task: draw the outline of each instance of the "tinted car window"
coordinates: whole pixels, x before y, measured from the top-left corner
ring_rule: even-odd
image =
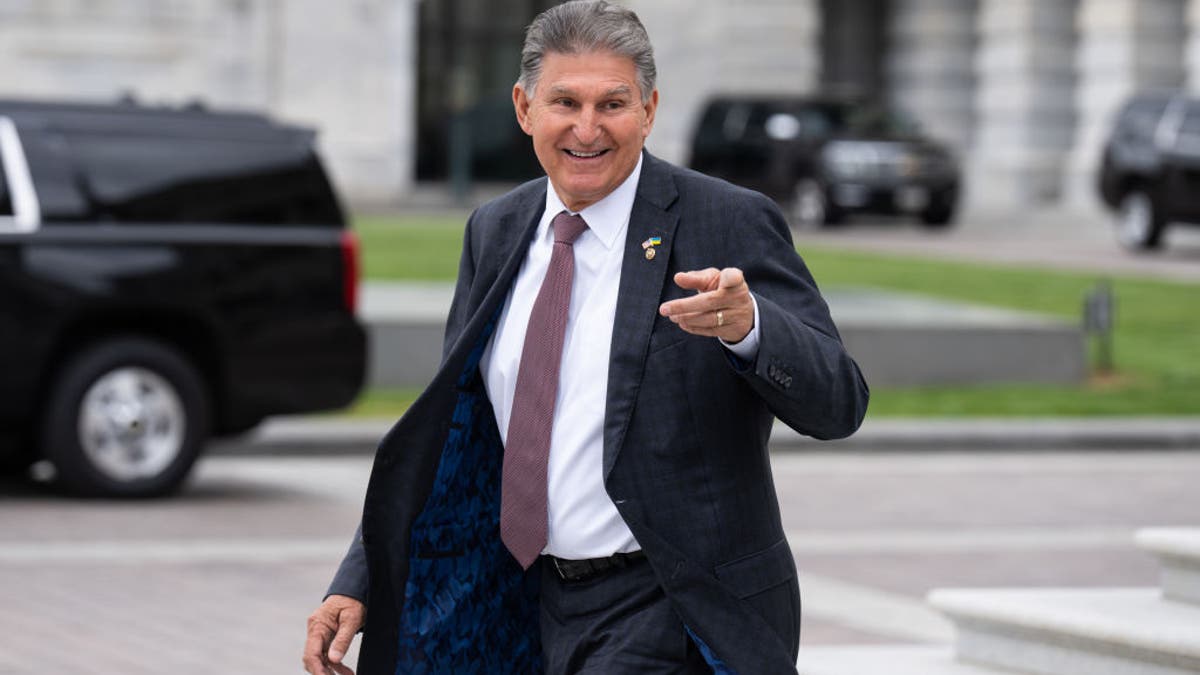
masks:
[[[93,217],[136,223],[194,222],[207,223],[285,224],[340,223],[341,217],[328,185],[307,143],[293,144],[206,138],[152,138],[110,132],[102,134],[73,133],[66,137],[90,200]]]
[[[1168,103],[1168,99],[1137,99],[1127,106],[1121,116],[1119,124],[1121,132],[1125,133],[1140,139],[1147,139],[1152,137]]]
[[[727,140],[735,140],[743,138],[747,133],[748,124],[751,112],[749,104],[738,104],[730,107],[727,111],[722,121],[721,132],[722,137]]]
[[[828,106],[807,108],[797,113],[797,118],[800,122],[803,135],[812,138],[822,138],[828,136],[836,128],[834,110]]]
[[[1178,139],[1178,143],[1185,143],[1191,145],[1200,145],[1200,106],[1194,103],[1189,105],[1179,130]]]
[[[914,136],[917,132],[917,126],[910,118],[896,111],[873,106],[863,106],[848,110],[843,110],[843,115],[840,121],[842,131],[849,135],[861,136],[876,135],[892,137]]]
[[[0,217],[13,215],[11,200],[8,188],[7,179],[2,161],[0,161]]]

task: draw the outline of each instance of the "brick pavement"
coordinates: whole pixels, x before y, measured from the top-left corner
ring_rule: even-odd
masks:
[[[0,675],[197,673],[298,674],[304,618],[318,600],[355,522],[369,466],[367,457],[214,457],[203,462],[188,490],[178,500],[138,503],[65,500],[12,484],[0,486]],[[787,452],[774,456],[776,480],[801,574],[805,605],[803,645],[940,640],[946,627],[921,602],[928,589],[948,585],[1151,585],[1155,570],[1133,547],[1129,533],[1144,525],[1190,525],[1200,508],[1200,453],[1180,452],[1103,452],[882,454]]]

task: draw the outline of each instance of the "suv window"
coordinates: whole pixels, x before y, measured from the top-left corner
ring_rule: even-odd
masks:
[[[0,218],[13,216],[14,214],[7,178],[3,163],[2,150],[0,148]]]
[[[1180,145],[1186,145],[1194,148],[1200,145],[1200,104],[1190,102],[1178,132],[1177,141]]]
[[[133,223],[177,223],[308,224],[320,223],[341,224],[342,218],[331,189],[307,142],[292,143],[181,137],[160,138],[108,132],[103,134],[73,133],[68,138],[76,166],[85,184],[94,217]]]
[[[1162,98],[1144,98],[1136,99],[1126,107],[1121,116],[1119,126],[1124,133],[1136,139],[1151,139],[1155,133],[1160,120],[1168,104],[1168,99]]]

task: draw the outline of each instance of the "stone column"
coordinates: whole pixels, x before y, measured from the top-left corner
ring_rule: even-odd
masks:
[[[1056,201],[1060,195],[1062,170],[1072,143],[1074,124],[1074,69],[1076,0],[981,0],[978,22],[980,39],[976,60],[977,85],[975,98],[976,136],[968,162],[967,198],[970,205],[1022,210]]]
[[[323,0],[243,0],[217,3],[212,0],[178,0],[174,2],[17,2],[0,0],[0,78],[6,95],[110,102],[127,93],[148,104],[172,105],[201,100],[215,107],[257,110],[316,127],[335,183],[351,204],[392,203],[412,185],[415,101],[416,0],[361,0],[351,3],[330,3]]]
[[[349,202],[360,205],[392,204],[412,185],[415,147],[417,0],[365,0],[331,3],[326,0],[273,0],[272,57],[271,110],[282,117],[318,127],[333,178]]]
[[[723,0],[631,0],[625,4],[639,14],[655,47],[661,98],[655,128],[648,142],[649,149],[660,157],[678,163],[687,162],[692,134],[706,99],[717,93],[757,93],[794,94],[815,89],[820,73],[820,21],[819,0],[748,0],[734,4]]]
[[[889,19],[887,67],[889,84],[888,96],[892,103],[915,117],[930,136],[947,142],[961,155],[969,146],[974,120],[973,103],[975,75],[972,65],[976,43],[976,17],[979,0],[892,0]]]
[[[1100,205],[1096,191],[1095,176],[1100,160],[1102,148],[1117,110],[1132,92],[1150,89],[1177,88],[1183,84],[1185,74],[1182,60],[1186,35],[1185,0],[1081,0],[1077,21],[1080,39],[1077,53],[1078,81],[1075,98],[1078,120],[1073,146],[1064,180],[1064,202],[1074,208],[1097,209]]]
[[[199,71],[194,54],[204,46],[193,38],[197,15],[192,3],[56,3],[30,2],[0,2],[0,81],[7,96],[49,98],[111,102],[124,94],[132,94],[144,102],[161,103],[196,97],[201,93],[196,81]]]

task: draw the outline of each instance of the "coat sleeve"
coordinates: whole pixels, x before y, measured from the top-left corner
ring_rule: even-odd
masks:
[[[474,279],[475,259],[472,243],[471,229],[477,214],[472,214],[468,221],[465,231],[456,286],[448,316],[444,337],[442,358],[445,359],[462,330],[469,315],[467,307],[470,290]],[[361,523],[356,530],[348,550],[340,564],[326,593],[326,597],[336,594],[355,598],[365,603],[368,595],[369,584],[366,552],[362,540]]]
[[[326,597],[337,594],[354,598],[366,604],[369,587],[368,583],[367,564],[365,550],[362,544],[361,525],[357,529],[347,552],[326,592]]]
[[[795,249],[787,223],[773,201],[751,192],[737,210],[737,224],[728,230],[732,239],[725,243],[733,265],[741,268],[758,305],[760,340],[756,359],[751,363],[741,363],[739,371],[775,416],[797,431],[823,440],[849,436],[859,427],[866,412],[870,392],[858,366],[844,348],[828,308],[809,270]]]

